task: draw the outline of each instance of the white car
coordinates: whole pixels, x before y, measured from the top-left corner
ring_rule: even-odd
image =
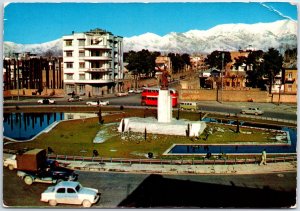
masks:
[[[141,89],[131,89],[127,92],[130,93],[131,93],[134,94],[132,93],[137,94],[142,93],[143,90]]]
[[[55,100],[49,99],[41,99],[36,102],[39,104],[55,104]]]
[[[102,106],[109,105],[109,101],[88,101],[87,100],[86,105],[93,106],[98,106],[98,105]]]
[[[4,160],[4,167],[8,167],[9,170],[13,170],[17,168],[17,166],[16,155],[13,155],[9,157]]]
[[[116,96],[120,97],[123,96],[128,96],[128,92],[118,92],[120,93],[116,93]]]
[[[41,197],[40,201],[47,202],[52,206],[55,206],[60,203],[65,204],[74,204],[81,205],[84,207],[90,207],[98,201],[100,197],[100,192],[96,189],[84,187],[78,182],[72,181],[63,181],[57,184],[58,185],[48,187],[41,195]]]
[[[247,114],[262,115],[264,112],[263,111],[256,107],[249,107],[251,108],[244,109],[240,112],[243,114]]]
[[[68,102],[80,101],[84,100],[82,98],[78,96],[75,96],[70,98],[69,97]]]

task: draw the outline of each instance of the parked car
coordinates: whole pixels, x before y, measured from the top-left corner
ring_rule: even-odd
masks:
[[[179,109],[182,110],[188,110],[195,111],[200,110],[200,106],[199,103],[195,102],[181,102],[179,106]]]
[[[143,90],[141,89],[137,89],[133,91],[135,92],[134,93],[138,94],[142,93]]]
[[[39,104],[55,104],[55,100],[49,99],[41,99],[36,102]]]
[[[58,183],[61,181],[76,181],[78,178],[78,174],[75,173],[74,170],[58,166],[53,166],[45,169],[42,169],[38,171],[17,171],[17,176],[18,176],[26,183],[24,184],[30,185],[35,182],[44,183]]]
[[[87,100],[86,105],[93,106],[102,106],[109,105],[109,101],[104,101],[98,100],[100,101],[88,101]]]
[[[127,92],[129,93],[136,94],[142,93],[143,90],[141,89],[131,89]]]
[[[115,94],[117,95],[115,96],[119,97],[124,96],[128,96],[128,92],[119,92]]]
[[[68,102],[80,101],[84,100],[79,96],[75,96],[70,98],[69,97]]]
[[[100,194],[98,190],[97,189],[84,187],[78,182],[68,181],[64,181],[57,184],[58,185],[48,187],[41,195],[41,197],[40,201],[47,202],[52,206],[55,206],[60,203],[65,204],[74,204],[81,205],[84,207],[91,207],[93,203],[94,204],[97,203],[100,198]]]
[[[258,115],[262,115],[264,112],[258,108],[256,107],[251,107],[244,109],[240,112],[243,114],[249,114]]]
[[[134,93],[135,90],[134,89],[130,89],[129,88],[128,93]]]

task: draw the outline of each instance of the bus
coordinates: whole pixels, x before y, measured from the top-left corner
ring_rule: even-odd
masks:
[[[158,100],[159,90],[161,89],[157,88],[151,88],[147,87],[143,89],[141,96],[141,105],[144,106],[157,106],[158,104]],[[169,88],[170,93],[172,100],[172,107],[176,107],[178,102],[178,94],[176,90],[171,88]]]

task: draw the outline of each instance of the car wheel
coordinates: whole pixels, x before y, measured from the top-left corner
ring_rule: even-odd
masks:
[[[243,112],[242,110],[242,114],[245,114],[244,110]]]
[[[258,114],[256,111],[255,115],[257,116]]]
[[[8,165],[8,169],[10,170],[14,170],[14,166],[12,165]]]
[[[82,204],[84,208],[85,207],[88,208],[88,207],[92,207],[90,206],[92,205],[90,201],[86,200],[84,200]]]
[[[49,203],[50,206],[56,206],[57,204],[56,200],[50,200]]]
[[[30,176],[25,176],[24,180],[25,184],[30,185],[33,183],[33,178]]]

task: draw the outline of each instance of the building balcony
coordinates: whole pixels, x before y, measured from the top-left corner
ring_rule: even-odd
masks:
[[[108,45],[87,45],[83,47],[86,49],[110,49],[112,48]]]
[[[112,58],[108,56],[86,56],[82,58],[85,60],[112,60]]]
[[[115,81],[112,79],[93,79],[89,80],[85,79],[87,80],[80,80],[76,81],[76,83],[87,84],[92,84],[107,83],[111,83]]]
[[[65,79],[64,82],[64,83],[73,84],[101,84],[108,83],[112,83],[115,81],[112,79],[100,79],[86,80],[88,79],[82,80],[73,80],[75,79],[69,80]]]
[[[99,68],[90,68],[84,71],[89,72],[109,72],[113,70],[112,68],[106,68],[103,67]]]

